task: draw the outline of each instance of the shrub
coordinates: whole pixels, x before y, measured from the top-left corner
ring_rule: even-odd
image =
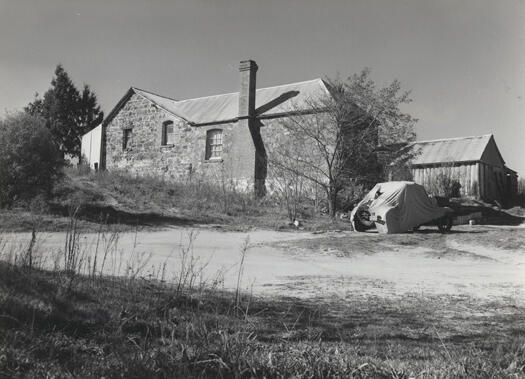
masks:
[[[37,194],[47,193],[51,188],[55,180],[59,177],[63,161],[49,131],[44,125],[44,121],[40,118],[21,112],[13,115],[9,115],[4,119],[0,121],[0,207],[12,205],[15,201],[29,199]]]
[[[456,197],[460,197],[460,191],[461,185],[458,180],[457,180],[447,173],[439,173],[435,179],[435,186],[436,190],[434,192],[435,194],[443,196],[449,198]]]
[[[428,193],[438,196],[447,197],[445,198],[461,197],[461,187],[460,178],[461,174],[458,166],[454,161],[450,164],[445,164],[439,165],[431,169],[431,173],[425,176],[424,182],[423,184]]]

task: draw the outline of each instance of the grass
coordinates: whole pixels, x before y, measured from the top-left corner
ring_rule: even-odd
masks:
[[[6,232],[24,232],[31,231],[35,224],[40,232],[56,232],[66,230],[70,221],[69,217],[64,215],[50,213],[38,215],[38,220],[35,220],[35,214],[29,210],[24,208],[13,209],[0,209],[0,219],[1,231]],[[78,220],[78,228],[84,232],[97,232],[100,228],[100,222],[85,220]],[[133,225],[129,224],[115,223],[112,227],[122,231],[132,231],[136,229],[148,229],[148,225]]]
[[[107,277],[97,278],[79,277],[74,286],[68,288],[61,273],[26,269],[6,264],[0,264],[0,377],[127,377],[131,378],[158,377],[352,377],[360,378],[457,377],[525,377],[525,309],[498,303],[480,303],[468,297],[425,297],[410,295],[395,300],[373,297],[356,297],[344,303],[327,299],[302,300],[287,298],[269,299],[244,296],[240,302],[243,312],[235,312],[235,294],[211,289],[183,291],[152,281]]]
[[[0,209],[0,220],[3,230],[16,232],[32,230],[35,214],[39,215],[40,224],[39,229],[45,231],[63,231],[67,226],[67,221],[72,209],[79,208],[79,228],[83,231],[97,231],[99,224],[116,224],[121,231],[163,227],[172,225],[197,227],[210,226],[236,231],[245,231],[255,228],[261,228],[279,230],[293,230],[297,228],[289,223],[285,200],[276,195],[268,195],[262,199],[255,199],[251,193],[241,191],[228,182],[218,182],[212,183],[202,177],[197,176],[192,179],[178,182],[166,181],[158,177],[137,176],[118,170],[97,172],[71,167],[65,169],[65,176],[54,186],[50,199],[38,199],[42,204],[32,204],[10,210]],[[459,214],[482,213],[482,222],[488,224],[518,225],[525,219],[519,215],[522,209],[518,207],[508,212],[494,209],[487,204],[468,200],[454,203],[455,212]],[[332,220],[327,216],[315,211],[313,201],[306,199],[300,199],[298,208],[301,229],[308,231],[351,230],[351,224],[346,220]]]
[[[107,253],[118,234],[101,230],[98,260],[84,256],[76,220],[73,216],[69,221],[63,253],[57,252],[54,271],[40,270],[43,255],[32,246],[16,246],[0,239],[0,300],[0,377],[124,377],[133,378],[208,377],[247,378],[251,377],[370,378],[462,378],[525,377],[525,308],[510,300],[488,301],[466,296],[425,296],[419,293],[408,293],[392,298],[348,292],[344,297],[301,299],[286,297],[259,297],[237,290],[229,292],[221,290],[215,281],[207,283],[199,279],[200,267],[192,252],[192,236],[181,252],[183,257],[177,276],[167,283],[163,275],[143,277],[140,259],[130,266],[138,266],[123,277],[102,276]],[[243,247],[236,275],[240,283],[243,273],[243,260],[247,250]]]
[[[512,301],[488,301],[466,296],[430,296],[409,292],[395,299],[357,293],[346,294],[345,299],[320,297],[312,299],[258,297],[238,291],[221,291],[215,284],[197,283],[199,270],[188,245],[178,277],[170,283],[141,277],[142,260],[136,261],[137,268],[120,278],[102,275],[106,254],[101,246],[98,262],[80,256],[77,233],[84,228],[102,233],[98,210],[114,210],[102,222],[116,223],[106,237],[108,247],[121,226],[134,228],[138,222],[155,226],[173,221],[185,226],[198,222],[229,222],[232,227],[246,227],[252,218],[255,225],[282,225],[283,221],[272,214],[277,204],[261,204],[232,192],[226,203],[216,188],[209,189],[205,184],[169,184],[135,178],[89,174],[69,177],[54,192],[55,211],[71,212],[76,204],[83,203],[83,221],[64,216],[36,215],[28,212],[17,221],[11,220],[24,212],[5,213],[0,220],[32,228],[36,225],[67,230],[70,243],[64,246],[64,266],[47,271],[38,268],[38,256],[31,257],[29,246],[20,259],[8,259],[10,263],[0,262],[0,377],[120,377],[137,378],[204,377],[397,378],[464,378],[525,377],[525,308]],[[347,255],[378,252],[388,245],[442,247],[447,236],[423,232],[396,236],[373,235],[320,239],[295,242],[316,249],[329,248]],[[483,239],[487,244],[504,242],[509,249],[523,247],[524,235],[518,229],[502,242],[499,230],[486,230]],[[466,243],[478,241],[480,234],[459,232],[456,236]],[[0,258],[12,257],[7,246],[0,237]],[[86,276],[78,274],[83,261],[88,267]],[[308,220],[306,224],[323,226],[323,220]],[[236,274],[240,283],[243,273],[241,263]]]
[[[216,226],[229,230],[248,230],[252,228],[261,228],[283,230],[294,230],[294,226],[288,223],[286,210],[277,196],[267,196],[262,199],[255,199],[252,194],[240,191],[227,183],[212,183],[198,177],[182,182],[169,182],[157,177],[138,177],[122,171],[102,172],[87,171],[68,167],[62,180],[55,184],[50,198],[43,200],[36,207],[39,212],[34,212],[32,204],[16,209],[0,210],[0,219],[3,231],[26,231],[32,229],[35,214],[41,215],[39,229],[44,231],[60,231],[67,227],[67,221],[72,209],[79,209],[79,228],[84,231],[96,231],[101,223],[120,225],[120,230],[132,230],[137,227],[142,228],[156,228],[171,225],[196,227],[205,225]],[[328,216],[314,214],[313,206],[301,207],[301,228],[307,230],[350,229],[350,223],[339,222],[333,223]]]

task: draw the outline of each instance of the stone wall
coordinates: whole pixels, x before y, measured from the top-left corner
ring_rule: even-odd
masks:
[[[159,108],[148,100],[137,94],[133,94],[112,120],[105,127],[105,163],[108,170],[121,169],[140,175],[152,175],[169,180],[184,180],[195,177],[203,176],[212,181],[226,180],[242,187],[247,187],[253,184],[255,153],[249,130],[235,123],[222,124],[207,126],[191,126],[181,119]],[[223,129],[223,152],[221,160],[205,160],[206,132],[211,129]],[[175,144],[168,146],[162,146],[162,124],[169,120],[174,122]],[[123,149],[123,129],[132,129],[131,143],[129,149]]]

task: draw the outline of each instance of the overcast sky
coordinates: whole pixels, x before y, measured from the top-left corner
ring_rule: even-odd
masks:
[[[259,63],[258,88],[321,77],[346,76],[367,66],[372,69],[372,77],[383,85],[397,77],[406,89],[411,89],[414,102],[405,109],[419,119],[416,129],[419,140],[493,133],[508,166],[525,175],[525,2],[516,0],[425,1],[421,0],[213,0],[103,0],[0,0],[0,109],[18,110],[31,101],[35,92],[43,93],[48,88],[56,63],[62,63],[77,85],[89,84],[96,93],[105,113],[109,112],[131,85],[179,99],[236,91],[238,84],[238,61],[250,58]]]

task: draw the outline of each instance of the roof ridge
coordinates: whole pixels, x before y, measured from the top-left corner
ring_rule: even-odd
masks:
[[[295,82],[284,84],[267,87],[265,87],[257,89],[258,90],[270,89],[279,87],[283,87],[293,85],[302,84],[310,82],[318,81],[322,81],[322,79],[320,78],[314,78],[316,79],[304,80],[306,81]]]
[[[230,93],[219,94],[213,95],[205,96],[193,98],[186,99],[182,100],[178,100],[177,103],[181,103],[184,102],[197,100],[201,99],[218,97],[232,95],[238,94],[240,92],[232,92]]]
[[[170,99],[175,101],[178,103],[197,100],[202,99],[218,97],[225,96],[235,95],[239,93],[239,91],[235,91],[237,92],[233,92],[204,96],[180,100],[177,100],[169,98]],[[256,93],[258,91],[275,88],[288,86],[302,84],[310,82],[321,81],[323,80],[320,78],[314,78],[316,79],[304,80],[306,81],[295,82],[284,84],[267,87],[260,88],[256,89]],[[159,96],[163,97],[164,96],[158,95]],[[149,91],[144,91],[147,92]]]
[[[494,134],[490,133],[488,134],[473,136],[458,137],[446,138],[436,139],[430,140],[426,140],[416,141],[411,144],[425,143],[438,142],[445,141],[462,140],[478,138],[494,136],[492,135]]]

